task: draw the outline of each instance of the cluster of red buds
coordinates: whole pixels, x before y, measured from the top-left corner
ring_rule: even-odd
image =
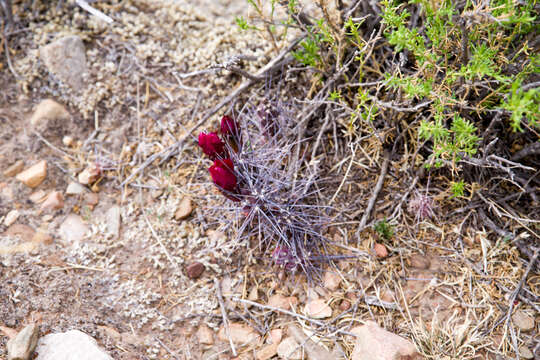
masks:
[[[297,144],[295,136],[290,131],[294,116],[283,103],[276,102],[253,108],[246,106],[236,117],[222,116],[220,130],[213,132],[204,132],[199,135],[198,142],[202,150],[214,163],[208,169],[214,184],[222,194],[233,202],[227,206],[237,215],[231,225],[236,227],[238,241],[258,239],[260,248],[268,252],[273,262],[285,270],[291,271],[302,270],[305,274],[313,275],[321,270],[317,263],[327,261],[330,257],[323,254],[327,239],[322,235],[322,230],[328,223],[323,213],[327,207],[320,205],[311,205],[314,201],[309,198],[314,192],[309,191],[310,182],[302,177],[297,178],[291,175],[290,169],[295,167],[291,162],[293,150]],[[223,226],[229,226],[221,210],[218,216]]]
[[[228,116],[223,116],[221,122],[220,133],[225,140],[224,142],[216,132],[207,133],[203,132],[199,134],[198,143],[202,150],[208,157],[214,161],[213,165],[208,169],[214,183],[223,194],[232,201],[240,201],[240,194],[238,180],[234,168],[234,164],[230,152],[235,150],[238,151],[240,140],[240,134],[237,122],[232,118]]]

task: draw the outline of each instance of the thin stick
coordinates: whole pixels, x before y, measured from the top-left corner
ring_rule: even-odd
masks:
[[[22,77],[17,73],[13,67],[11,60],[10,54],[9,53],[8,36],[7,31],[7,27],[4,27],[3,31],[4,35],[3,38],[5,54],[8,65],[8,67],[16,79],[22,79]]]
[[[217,297],[219,302],[225,330],[226,334],[229,339],[230,346],[234,357],[238,356],[237,355],[236,350],[234,344],[230,335],[229,322],[222,294],[219,280],[216,278],[214,278],[214,283],[216,290]]]
[[[526,280],[538,257],[539,253],[539,249],[535,249],[534,255],[530,260],[528,265],[521,279],[516,288],[512,293],[509,300],[509,308],[506,315],[505,329],[508,329],[510,321],[514,306],[514,303]],[[514,329],[510,327],[510,334],[511,334],[514,351],[516,352],[516,359],[520,358],[514,331]]]
[[[345,174],[338,188],[333,196],[330,201],[329,204],[330,205],[333,203],[339,193],[347,178],[355,158],[356,148],[352,149],[352,145],[351,144],[351,149],[352,153],[351,156],[351,160],[349,164]]]
[[[361,231],[365,226],[370,216],[375,203],[379,193],[381,191],[388,168],[390,156],[390,152],[387,152],[385,156],[381,170],[381,172],[374,190],[372,195],[369,201],[366,209],[358,227],[358,231]]]
[[[83,9],[100,19],[108,23],[110,23],[114,22],[114,20],[102,12],[96,9],[89,5],[86,1],[82,0],[75,0],[76,3]]]
[[[261,309],[274,311],[278,312],[298,318],[312,323],[324,327],[326,327],[328,324],[318,320],[313,319],[303,315],[286,310],[279,308],[260,304],[249,300],[241,299],[236,297],[232,297],[232,300],[260,308]],[[336,329],[335,332],[354,336],[356,337],[357,335],[353,333],[344,330]]]
[[[172,355],[174,359],[179,360],[179,358],[176,354],[175,352],[174,352],[162,342],[159,338],[156,337],[153,339],[157,340],[160,345],[168,352]]]
[[[37,131],[33,130],[31,130],[33,134],[37,136],[39,139],[40,140],[52,149],[69,158],[72,160],[76,161],[77,159],[73,156],[58,148],[53,145],[42,136]]]

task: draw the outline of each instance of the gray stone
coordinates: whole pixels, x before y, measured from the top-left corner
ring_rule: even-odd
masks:
[[[70,182],[67,187],[66,190],[66,195],[78,195],[83,194],[86,192],[86,188],[82,185],[76,182]]]
[[[80,37],[74,35],[61,38],[45,46],[41,47],[39,51],[40,57],[45,64],[49,71],[56,75],[62,81],[66,83],[75,90],[81,90],[84,86],[84,74],[88,72],[84,45]]]
[[[7,346],[8,356],[8,360],[28,360],[36,346],[38,338],[38,328],[36,324],[30,324],[21,330],[12,340],[8,341]]]
[[[119,236],[120,232],[121,219],[120,208],[117,206],[113,206],[107,211],[106,215],[107,223],[107,229],[109,233],[110,233],[116,238]]]
[[[105,352],[99,348],[95,340],[86,334],[78,330],[71,330],[64,333],[56,333],[47,335],[40,339],[36,351],[38,354],[37,360],[114,360]]]

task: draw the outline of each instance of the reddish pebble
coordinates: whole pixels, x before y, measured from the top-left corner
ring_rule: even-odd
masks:
[[[200,277],[202,274],[205,268],[203,264],[199,262],[195,262],[186,267],[186,272],[188,277],[192,279],[196,279]]]
[[[342,300],[339,306],[339,307],[341,311],[345,311],[349,309],[351,306],[351,304],[349,300],[343,299],[345,300]]]
[[[374,251],[375,251],[377,257],[382,258],[384,258],[388,256],[388,251],[385,245],[379,243],[375,243],[374,247]]]

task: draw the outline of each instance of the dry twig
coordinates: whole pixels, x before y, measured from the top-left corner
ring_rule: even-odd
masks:
[[[226,309],[221,290],[220,281],[216,278],[214,278],[214,283],[216,291],[216,293],[220,307],[226,334],[228,336],[231,349],[233,356],[237,356],[236,350],[234,344],[230,335],[229,322]]]

